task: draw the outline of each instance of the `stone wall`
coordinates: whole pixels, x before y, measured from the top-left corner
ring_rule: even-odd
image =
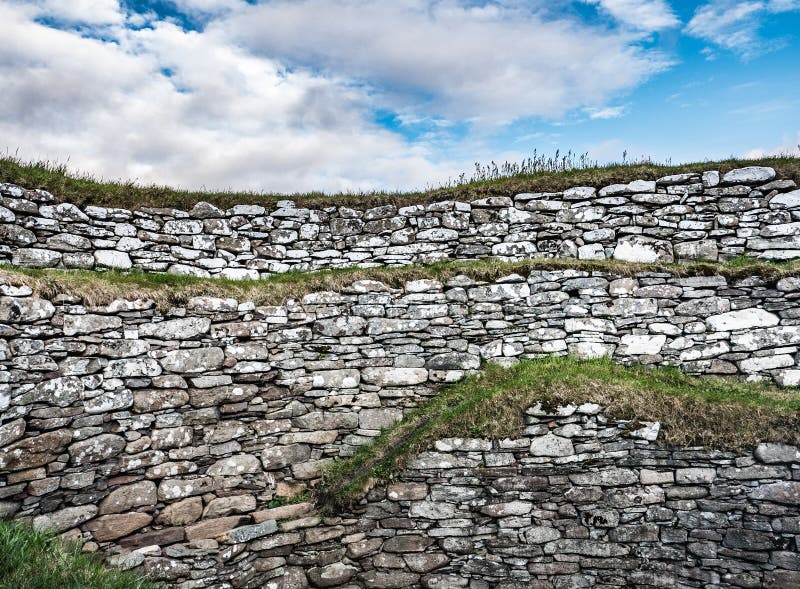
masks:
[[[292,201],[282,201],[270,212],[259,206],[241,205],[225,210],[201,202],[190,211],[145,208],[134,211],[94,206],[79,208],[69,203],[54,204],[51,194],[0,183],[0,259],[23,267],[114,268],[233,278],[257,278],[278,272],[363,265],[400,265],[454,259],[554,257],[638,261],[726,260],[743,254],[768,259],[800,258],[800,192],[793,181],[777,179],[772,168],[752,167],[735,170],[721,176],[717,171],[670,176],[654,181],[642,180],[600,188],[576,187],[557,193],[519,194],[513,198],[493,197],[467,203],[450,201],[403,207],[385,205],[362,211],[334,206],[319,209],[297,208]]]
[[[699,467],[702,480],[679,479],[657,499],[665,511],[623,509],[618,534],[640,532],[661,542],[642,554],[630,544],[640,536],[616,536],[614,575],[641,561],[669,561],[676,575],[704,582],[730,574],[759,575],[774,565],[791,569],[784,536],[798,529],[762,526],[796,525],[797,483],[772,488],[770,480],[799,478],[795,455],[776,466],[748,470],[766,489],[746,496],[777,500],[721,512],[736,466],[750,466],[749,458],[700,451],[637,450],[634,441],[613,442],[598,416],[578,411],[575,424],[550,422],[556,435],[538,443],[572,454],[542,461],[523,446],[453,446],[453,469],[440,457],[408,472],[409,481],[426,483],[425,494],[410,504],[376,498],[365,517],[319,519],[307,504],[269,509],[315,483],[325,462],[351,453],[445,383],[456,381],[486,360],[505,362],[548,354],[609,355],[621,363],[673,364],[696,374],[729,374],[795,385],[799,383],[800,278],[727,280],[720,276],[687,276],[642,272],[633,276],[569,270],[533,271],[527,277],[512,274],[487,285],[458,275],[445,282],[418,279],[397,290],[375,281],[358,281],[339,292],[320,292],[271,308],[233,299],[196,297],[180,308],[160,310],[150,301],[117,300],[101,307],[84,306],[78,294],[40,299],[24,286],[0,285],[0,515],[28,519],[38,528],[50,527],[115,557],[111,561],[191,587],[258,586],[268,576],[284,577],[283,587],[304,587],[291,580],[304,566],[314,587],[333,586],[324,575],[345,575],[355,566],[364,587],[403,587],[439,558],[385,547],[375,556],[376,538],[417,530],[404,511],[407,507],[434,544],[424,550],[447,556],[444,572],[493,584],[500,570],[517,579],[522,575],[573,574],[576,558],[586,578],[602,575],[602,561],[590,559],[607,527],[583,522],[588,538],[577,528],[586,503],[615,514],[608,486],[636,494],[641,465],[653,470]],[[504,502],[536,502],[535,509],[498,518],[480,509],[500,491]],[[531,517],[541,526],[557,527],[559,538],[515,544],[515,535]],[[482,489],[481,499],[447,499],[446,517],[431,515],[444,487]],[[612,460],[615,485],[577,477],[599,458]],[[495,473],[509,471],[509,478],[530,476],[532,488],[496,488]],[[728,528],[744,527],[756,547],[740,547]],[[462,534],[488,555],[482,561],[456,541]],[[710,561],[683,572],[681,553]],[[527,569],[528,556],[513,556],[519,549],[541,557],[542,567]],[[544,500],[540,479],[559,491]],[[528,435],[544,435],[544,425],[532,422]],[[384,573],[407,568],[391,585]],[[718,468],[719,488],[712,485],[708,468]],[[691,534],[677,549],[666,538],[679,538]],[[346,548],[350,559],[336,564]],[[756,482],[736,482],[744,490]],[[563,495],[570,484],[581,488]]]
[[[326,576],[361,587],[451,587],[522,589],[576,589],[594,587],[758,587],[787,589],[800,586],[800,448],[777,444],[761,444],[752,455],[691,448],[666,448],[654,443],[659,424],[617,422],[606,419],[598,405],[562,407],[550,415],[537,406],[527,411],[525,435],[516,440],[450,439],[437,440],[434,451],[420,454],[393,483],[373,489],[352,518],[327,526],[328,544],[297,544],[293,550],[313,550],[318,561],[305,573],[315,586]],[[299,564],[294,551],[283,553],[287,565]],[[268,540],[249,545],[254,550],[269,544]],[[302,566],[288,572],[302,579]]]

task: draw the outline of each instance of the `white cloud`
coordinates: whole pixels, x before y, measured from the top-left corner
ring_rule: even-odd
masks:
[[[784,39],[763,39],[759,33],[761,22],[765,16],[800,10],[800,0],[713,0],[699,7],[686,27],[686,33],[736,53],[743,59],[750,59],[783,46]],[[716,56],[710,51],[706,53],[708,59],[712,59]]]
[[[417,108],[449,118],[473,120],[484,124],[505,123],[524,116],[560,116],[571,109],[604,103],[608,98],[633,87],[668,66],[668,60],[657,51],[645,51],[637,46],[638,34],[589,26],[570,19],[546,17],[520,2],[477,6],[454,0],[396,0],[381,2],[362,0],[275,0],[264,5],[250,6],[209,26],[209,31],[238,41],[253,51],[268,56],[280,55],[295,63],[335,73],[370,84],[379,94],[377,98],[400,110]]]
[[[435,164],[433,155],[421,147],[410,147],[396,135],[366,121],[362,95],[344,85],[300,71],[289,73],[273,60],[253,57],[235,47],[166,23],[140,31],[123,30],[114,44],[33,23],[25,12],[0,4],[0,76],[4,81],[0,113],[0,135],[12,151],[19,147],[22,157],[66,159],[81,170],[109,177],[135,178],[145,182],[165,182],[187,187],[263,189],[288,191],[317,189],[338,190],[392,186],[418,186],[456,172],[448,166]],[[175,71],[171,79],[160,74],[163,67]]]
[[[34,0],[20,3],[35,11],[36,16],[43,16],[62,21],[92,25],[100,25],[119,24],[123,22],[124,17],[118,0]]]
[[[800,157],[800,130],[798,130],[793,139],[788,135],[784,137],[782,142],[771,147],[758,147],[750,149],[743,154],[743,158],[754,159],[771,156],[789,156]]]
[[[585,2],[598,5],[620,22],[639,30],[648,31],[658,31],[675,27],[680,24],[678,18],[665,0],[584,0]]]
[[[590,119],[613,119],[623,117],[627,109],[627,105],[620,105],[618,106],[611,106],[599,108],[588,108],[586,111]]]
[[[380,3],[363,0],[304,0],[253,6],[238,0],[175,0],[185,9],[214,15],[202,31],[185,31],[178,24],[125,13],[116,0],[0,2],[0,77],[3,81],[0,119],[1,146],[20,151],[23,158],[66,160],[77,169],[106,177],[197,187],[288,191],[416,188],[470,170],[473,160],[493,157],[484,134],[472,132],[457,147],[448,146],[450,130],[470,119],[487,131],[525,116],[559,116],[573,109],[610,117],[618,107],[604,107],[608,99],[632,88],[668,64],[661,54],[639,48],[640,34],[547,17],[516,0],[476,7],[454,0],[400,0]],[[400,123],[424,128],[418,136],[410,140],[373,122],[376,108],[398,111]],[[35,22],[42,15],[64,24],[58,28]]]

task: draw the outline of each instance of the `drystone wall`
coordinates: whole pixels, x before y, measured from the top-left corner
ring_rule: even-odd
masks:
[[[190,211],[146,208],[134,211],[94,206],[80,208],[68,203],[54,204],[51,194],[0,183],[0,260],[28,267],[115,268],[243,279],[289,271],[357,266],[421,264],[454,259],[557,257],[589,260],[612,259],[641,262],[722,261],[741,255],[780,260],[800,257],[800,192],[792,180],[776,179],[773,168],[747,167],[721,175],[714,171],[665,177],[655,181],[642,180],[600,188],[576,187],[557,193],[519,194],[514,197],[492,197],[467,203],[450,201],[403,207],[385,205],[362,211],[334,206],[319,209],[297,208],[292,201],[281,201],[275,210],[245,204],[226,210],[201,202]]]
[[[793,445],[761,444],[752,455],[691,448],[671,449],[652,443],[658,432],[658,424],[617,422],[606,419],[597,405],[588,404],[548,413],[538,406],[527,410],[525,436],[493,442],[485,439],[447,439],[436,441],[435,450],[417,456],[394,483],[373,489],[358,510],[358,518],[327,526],[335,541],[318,550],[335,562],[305,570],[312,582],[328,577],[360,587],[423,587],[533,589],[575,589],[597,587],[746,587],[785,588],[800,587],[800,514],[799,449]],[[254,543],[255,547],[270,545],[268,540]],[[291,573],[303,580],[302,568]]]
[[[178,309],[161,310],[148,300],[116,300],[105,306],[85,305],[78,294],[41,299],[24,286],[0,285],[0,515],[27,519],[37,528],[53,528],[109,556],[114,564],[141,569],[178,587],[259,587],[271,577],[274,587],[350,587],[461,586],[450,577],[467,579],[472,587],[500,587],[535,576],[542,587],[625,586],[601,579],[614,574],[620,582],[653,562],[675,577],[674,586],[725,586],[732,574],[744,579],[795,578],[790,545],[800,500],[796,451],[783,448],[779,465],[746,470],[753,479],[735,478],[733,467],[751,467],[752,458],[688,450],[644,449],[615,426],[584,409],[559,421],[532,422],[521,442],[443,442],[444,455],[422,456],[406,475],[415,494],[382,499],[376,490],[366,513],[323,518],[307,504],[270,507],[316,483],[326,462],[350,454],[446,383],[456,381],[486,360],[505,362],[548,354],[609,355],[621,363],[675,364],[690,372],[799,383],[800,278],[730,280],[720,276],[678,276],[644,271],[632,276],[571,270],[538,270],[484,284],[459,275],[445,282],[417,280],[396,289],[375,281],[358,281],[339,292],[317,292],[277,307],[199,296]],[[578,519],[592,505],[620,522],[611,527]],[[676,471],[675,481],[649,478],[643,469]],[[511,504],[509,513],[483,511],[487,500]],[[634,496],[640,492],[657,501],[643,510]],[[614,492],[631,493],[633,507],[622,506]],[[608,529],[612,561],[599,552]],[[640,554],[636,526],[652,545]],[[510,487],[495,487],[500,472],[508,473]],[[699,479],[683,478],[683,468],[698,469]],[[603,573],[603,562],[620,564]],[[652,439],[653,426],[640,434]]]

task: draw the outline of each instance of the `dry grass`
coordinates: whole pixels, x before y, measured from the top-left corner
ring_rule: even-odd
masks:
[[[443,262],[427,266],[356,268],[278,274],[262,280],[245,280],[207,279],[158,273],[40,269],[29,269],[6,266],[0,268],[0,279],[8,284],[30,286],[37,296],[51,299],[58,295],[80,296],[87,306],[101,306],[119,298],[152,300],[160,309],[181,306],[194,296],[232,297],[240,301],[252,301],[260,305],[278,305],[291,298],[298,299],[309,293],[325,291],[346,292],[352,283],[359,280],[376,280],[398,289],[408,281],[426,278],[444,281],[457,275],[464,275],[476,281],[490,282],[513,273],[527,276],[531,271],[569,269],[615,273],[627,277],[642,272],[663,272],[676,276],[721,275],[731,279],[748,276],[759,276],[771,280],[800,273],[800,261],[785,263],[768,263],[742,258],[720,264],[704,263],[682,264],[641,264],[613,261],[582,261],[567,259],[536,259],[513,262],[503,262],[492,259],[470,262]]]
[[[225,209],[237,204],[258,204],[272,208],[278,200],[289,198],[295,200],[299,206],[320,207],[338,205],[363,209],[390,203],[400,206],[446,200],[462,200],[467,201],[490,196],[510,196],[525,192],[557,192],[572,186],[584,185],[598,187],[640,179],[653,180],[666,175],[688,172],[699,172],[716,169],[722,172],[748,165],[764,165],[774,167],[781,178],[792,179],[800,184],[800,159],[789,157],[773,157],[755,160],[738,160],[734,159],[673,165],[664,165],[649,163],[618,164],[553,172],[539,172],[485,180],[466,181],[457,185],[406,193],[358,193],[324,194],[319,192],[287,194],[225,191],[210,192],[181,190],[159,185],[141,185],[133,181],[108,181],[85,175],[71,174],[64,166],[45,162],[29,164],[8,156],[0,159],[0,182],[9,182],[31,189],[43,189],[53,193],[59,202],[71,202],[78,205],[95,205],[139,209],[150,207],[171,207],[188,210],[198,202],[207,201]]]
[[[729,380],[691,377],[674,368],[623,367],[606,360],[580,361],[566,356],[523,361],[510,369],[488,364],[481,376],[469,378],[444,390],[422,406],[408,413],[403,421],[381,434],[373,444],[360,448],[353,457],[334,463],[325,473],[320,493],[321,502],[332,505],[348,504],[362,496],[366,488],[378,481],[389,479],[403,467],[408,458],[431,447],[435,440],[449,437],[488,438],[500,439],[519,437],[524,427],[523,417],[525,409],[539,403],[546,408],[586,402],[597,403],[605,407],[605,414],[612,419],[639,421],[659,421],[662,426],[659,442],[672,446],[699,446],[732,450],[751,448],[763,440],[800,444],[800,391]]]

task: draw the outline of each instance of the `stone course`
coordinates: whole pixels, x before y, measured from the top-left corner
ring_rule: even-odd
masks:
[[[509,260],[537,257],[577,258],[584,260],[612,259],[642,262],[724,261],[740,255],[776,260],[800,258],[800,191],[792,180],[778,179],[773,168],[747,167],[721,175],[717,171],[672,175],[653,181],[642,180],[600,188],[576,187],[557,193],[520,194],[512,197],[493,197],[467,202],[447,201],[399,207],[389,204],[364,210],[335,206],[313,209],[296,207],[292,201],[279,201],[274,211],[253,205],[238,205],[225,211],[201,201],[190,212],[166,208],[125,209],[55,203],[52,194],[39,190],[32,191],[10,184],[0,184],[0,261],[31,267],[114,268],[251,280],[286,271],[359,266],[422,264],[445,260],[468,260],[494,257]]]

